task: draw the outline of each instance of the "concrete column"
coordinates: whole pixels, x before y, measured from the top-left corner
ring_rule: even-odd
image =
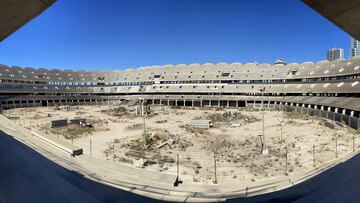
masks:
[[[348,126],[351,126],[351,119],[352,115],[351,114],[353,112],[350,112],[350,115],[348,118]]]
[[[186,100],[184,100],[184,103],[183,105],[185,108],[186,104]]]
[[[162,99],[159,100],[159,105],[162,106]]]
[[[324,106],[321,106],[321,110],[324,110]]]
[[[350,116],[354,116],[354,111],[351,111],[350,114]]]
[[[178,106],[178,100],[175,100],[175,106]]]
[[[300,109],[300,113],[303,114],[303,111],[304,105],[303,103]]]
[[[212,100],[209,100],[209,107],[212,107]]]
[[[337,113],[338,113],[338,108],[335,108],[334,112]]]
[[[245,100],[245,107],[247,107],[247,100]]]
[[[192,100],[192,107],[194,107],[194,100]]]
[[[218,107],[220,107],[220,100],[218,100]]]
[[[229,100],[227,100],[227,108],[229,108]]]
[[[167,106],[170,106],[170,102],[168,98],[167,102]]]
[[[343,116],[344,114],[345,116],[346,111],[344,108],[342,111]]]
[[[203,104],[203,100],[200,100],[200,105],[202,108]]]
[[[238,103],[239,105],[239,101],[236,101],[236,108],[240,107],[239,106]]]

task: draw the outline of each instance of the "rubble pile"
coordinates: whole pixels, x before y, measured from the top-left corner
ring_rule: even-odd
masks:
[[[256,122],[260,120],[254,116],[249,116],[239,113],[241,112],[235,112],[227,111],[223,113],[217,113],[211,114],[206,117],[206,119],[210,120],[215,124],[214,127],[222,127],[225,125],[230,126],[234,126]]]
[[[61,106],[55,106],[54,109],[56,110],[65,111],[65,112],[77,110],[82,109],[78,106],[63,105]]]
[[[101,114],[102,113],[112,116],[121,117],[129,114],[129,113],[126,108],[127,107],[121,106],[118,107],[104,110],[101,110]]]

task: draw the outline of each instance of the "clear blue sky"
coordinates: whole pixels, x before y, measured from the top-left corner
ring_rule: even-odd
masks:
[[[190,63],[246,62],[272,63],[278,58],[284,58],[288,63],[293,62],[317,61],[323,60],[327,49],[333,47],[343,47],[347,56],[350,40],[348,35],[307,6],[298,0],[168,0],[59,0],[55,4],[39,16],[16,32],[0,44],[0,64],[39,68],[102,70],[124,69],[138,66]]]

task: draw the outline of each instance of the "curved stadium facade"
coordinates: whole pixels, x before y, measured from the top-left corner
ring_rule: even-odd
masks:
[[[225,107],[232,108],[244,107],[285,109],[323,117],[345,123],[355,129],[360,128],[360,121],[359,117],[360,107],[359,99],[360,93],[360,57],[355,57],[348,60],[322,61],[316,63],[308,62],[301,64],[279,64],[275,65],[250,63],[244,64],[239,63],[197,64],[184,65],[186,64],[144,67],[122,71],[87,71],[55,70],[12,67],[0,65],[0,104],[2,109],[25,107],[63,105],[119,104],[130,101],[136,101],[140,98],[145,98],[148,104],[160,105]]]

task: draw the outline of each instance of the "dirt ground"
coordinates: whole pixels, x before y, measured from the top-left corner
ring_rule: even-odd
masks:
[[[279,176],[301,170],[308,170],[338,156],[351,152],[353,148],[353,137],[355,137],[355,146],[360,141],[355,131],[342,124],[316,117],[305,116],[294,112],[283,112],[272,110],[261,111],[255,110],[211,108],[180,109],[162,106],[152,106],[145,120],[146,136],[146,144],[144,148],[144,117],[137,117],[135,107],[121,106],[84,106],[70,107],[66,106],[61,108],[45,107],[7,110],[6,112],[14,120],[25,126],[30,126],[34,129],[49,133],[58,134],[59,139],[64,139],[84,148],[84,153],[90,154],[90,142],[92,156],[98,157],[149,170],[175,174],[177,170],[177,162],[179,162],[179,173],[182,179],[191,180],[195,182],[210,182],[214,180],[216,163],[216,173],[218,181],[243,179],[254,180]],[[76,118],[86,118],[89,127],[80,127],[75,125],[59,128],[50,128],[50,121],[60,119],[71,119]],[[190,126],[190,121],[198,119],[208,119],[213,121],[214,127],[207,129],[197,129]],[[268,150],[268,154],[261,154],[263,123],[265,134],[265,145]]]

